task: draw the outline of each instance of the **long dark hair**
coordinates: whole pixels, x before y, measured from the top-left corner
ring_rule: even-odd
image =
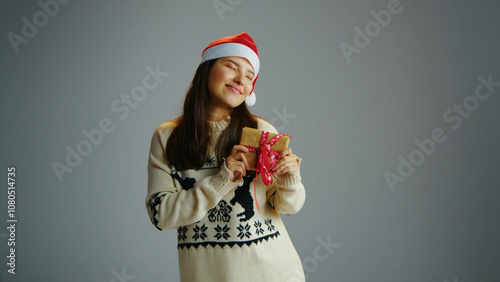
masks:
[[[199,65],[185,97],[182,116],[176,119],[176,126],[172,132],[167,142],[166,149],[166,157],[169,164],[173,165],[176,170],[196,169],[202,167],[205,162],[208,155],[208,149],[210,141],[210,128],[208,119],[209,115],[210,97],[208,90],[208,76],[210,71],[216,60],[214,59]],[[257,116],[250,113],[244,101],[242,104],[232,110],[230,122],[228,126],[221,134],[216,150],[217,161],[229,155],[233,146],[239,144],[242,128],[247,127],[257,128]]]

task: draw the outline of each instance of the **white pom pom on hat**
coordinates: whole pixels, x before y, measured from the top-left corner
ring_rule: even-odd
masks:
[[[200,64],[213,59],[230,56],[235,56],[244,58],[248,60],[254,69],[255,73],[255,78],[253,82],[253,87],[251,93],[246,97],[245,103],[249,106],[253,106],[256,101],[256,96],[253,89],[258,78],[258,74],[260,67],[260,62],[256,45],[252,38],[245,32],[239,34],[225,37],[216,40],[211,43],[203,50],[202,57]]]

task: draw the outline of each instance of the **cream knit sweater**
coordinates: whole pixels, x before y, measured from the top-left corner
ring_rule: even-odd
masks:
[[[146,199],[147,212],[154,226],[160,230],[177,229],[179,266],[181,281],[197,282],[222,281],[250,281],[254,282],[273,281],[305,281],[304,274],[301,262],[280,217],[280,213],[285,214],[292,214],[300,211],[305,199],[305,190],[299,173],[286,173],[275,178],[272,184],[266,187],[258,174],[255,178],[255,172],[247,170],[247,176],[239,182],[231,182],[232,177],[223,160],[216,160],[214,149],[221,133],[229,123],[229,118],[216,122],[210,122],[212,143],[205,165],[201,169],[193,170],[177,171],[165,161],[165,147],[169,136],[175,126],[173,120],[160,124],[155,131],[152,138],[148,166],[148,193]],[[258,129],[276,133],[276,129],[266,121],[258,119]],[[256,196],[261,207],[260,213],[256,208],[254,198]],[[257,179],[257,195],[254,196],[253,182]]]

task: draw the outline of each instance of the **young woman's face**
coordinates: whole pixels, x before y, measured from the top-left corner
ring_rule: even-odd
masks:
[[[255,77],[254,70],[248,60],[240,57],[229,56],[217,59],[210,71],[208,77],[208,89],[210,96],[211,106],[214,108],[220,108],[231,109],[240,105],[251,92],[253,87],[252,83]]]

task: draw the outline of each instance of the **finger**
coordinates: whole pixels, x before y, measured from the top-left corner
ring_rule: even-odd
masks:
[[[235,162],[228,168],[235,176],[238,172],[239,175],[244,176],[246,175],[246,170],[243,163],[241,162]]]
[[[289,163],[291,163],[291,157],[289,156],[285,156],[283,157],[277,161],[275,169],[281,168],[285,166]]]
[[[226,160],[226,166],[228,169],[237,161],[231,156],[229,156]]]
[[[231,164],[241,162],[244,167],[248,170],[250,170],[249,162],[248,161],[244,153],[240,152],[242,153],[238,153],[230,157],[230,160]],[[229,160],[229,157],[228,158]]]
[[[236,171],[236,172],[233,173],[234,176],[232,180],[230,181],[233,182],[234,182],[242,177],[241,173]]]
[[[278,172],[277,175],[281,175],[290,171],[291,171],[291,168],[287,166],[286,166]]]
[[[250,169],[249,163],[245,155],[242,152],[241,157],[241,161],[242,161],[244,165],[247,170],[251,170]]]
[[[292,172],[298,172],[298,167],[296,161],[293,159],[295,158],[286,158],[288,159],[283,159],[278,162],[275,171],[275,175],[280,175],[287,172],[291,171]]]
[[[234,155],[240,152],[246,153],[249,152],[248,148],[243,145],[234,145],[231,151],[231,155]]]
[[[290,156],[292,155],[292,151],[291,148],[285,148],[285,149],[281,151],[279,157],[277,158],[282,158],[286,156]]]
[[[279,166],[276,171],[277,175],[281,175],[282,174],[285,169],[286,171],[287,166],[288,166],[287,162],[282,162]]]
[[[272,170],[271,168],[271,172],[274,174],[272,175],[278,175],[279,171],[284,168],[285,163],[284,159],[280,159],[276,164],[274,168]]]

